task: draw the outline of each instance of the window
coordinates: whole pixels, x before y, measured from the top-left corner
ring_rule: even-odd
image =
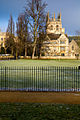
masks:
[[[52,43],[57,44],[57,42],[55,41]]]
[[[1,41],[3,41],[3,38],[1,38]]]
[[[50,28],[50,30],[53,30],[53,25],[51,25]]]
[[[62,52],[61,56],[65,56],[64,52],[63,54]]]
[[[54,47],[54,52],[56,52],[56,47]]]
[[[59,26],[57,24],[56,26],[56,30],[59,30]]]
[[[72,46],[72,50],[74,50],[74,46]]]
[[[62,41],[61,39],[60,44],[65,44],[65,41]]]
[[[65,47],[61,47],[61,51],[64,51],[65,49]]]

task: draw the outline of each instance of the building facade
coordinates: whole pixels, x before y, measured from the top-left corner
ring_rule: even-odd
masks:
[[[5,47],[5,42],[6,36],[6,32],[0,32],[0,48],[3,47]]]
[[[45,42],[44,40],[43,45],[41,51],[41,56],[49,57],[52,56],[50,57],[59,56],[74,57],[75,57],[78,52],[78,51],[76,52],[77,47],[78,49],[78,44],[73,40],[75,43],[76,44],[72,45],[73,43],[74,42],[69,43],[69,41],[68,37],[65,33],[65,29],[63,28],[62,28],[61,13],[58,15],[57,20],[55,17],[55,12],[54,15],[54,19],[53,16],[50,20],[49,16],[49,12],[48,11],[47,18],[47,22],[46,35]],[[73,45],[74,46],[75,49],[73,49]]]

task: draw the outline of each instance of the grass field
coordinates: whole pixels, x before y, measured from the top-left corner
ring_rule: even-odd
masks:
[[[6,61],[0,61],[0,67],[5,67],[4,66],[9,67],[11,68],[6,68],[6,71],[5,68],[3,69],[4,70],[0,69],[0,88],[5,89],[5,86],[7,90],[8,88],[15,89],[19,89],[32,90],[32,89],[37,91],[43,89],[45,91],[49,89],[49,90],[53,91],[57,89],[57,90],[66,89],[70,90],[71,89],[76,89],[80,88],[80,71],[78,70],[76,71],[71,68],[67,68],[63,70],[55,69],[55,67],[53,69],[53,66],[73,67],[75,66],[78,67],[80,62],[80,60],[48,60],[10,60]],[[33,66],[39,66],[39,69],[35,67],[35,70],[34,67],[32,69],[32,65]],[[41,66],[44,66],[44,68],[43,70]],[[52,66],[48,68],[48,66]],[[29,65],[29,69],[28,67]],[[47,66],[47,70],[46,68]]]
[[[65,66],[70,67],[75,67],[80,65],[80,60],[5,60],[7,61],[4,60],[2,61],[0,61],[0,66],[62,66],[67,67]]]
[[[80,105],[69,105],[65,104],[67,105],[61,104],[36,104],[38,103],[34,104],[18,103],[10,104],[12,103],[0,103],[0,120],[61,120],[59,119],[64,120],[80,120]]]

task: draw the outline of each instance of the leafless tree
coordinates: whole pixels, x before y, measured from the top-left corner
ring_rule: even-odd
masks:
[[[34,59],[35,52],[36,48],[37,41],[39,36],[40,30],[43,29],[44,25],[44,23],[46,20],[45,7],[46,9],[47,4],[41,0],[28,0],[27,2],[27,6],[25,8],[25,13],[26,17],[28,17],[29,30],[32,36],[33,42],[33,46],[32,59]]]
[[[9,18],[8,26],[6,34],[7,37],[6,38],[5,45],[6,49],[10,49],[11,51],[12,56],[13,54],[15,42],[14,41],[15,36],[15,32],[14,28],[15,28],[14,22],[11,14],[10,16],[10,20]]]
[[[26,19],[24,14],[20,14],[19,16],[16,24],[17,28],[17,35],[19,39],[19,41],[20,39],[22,44],[23,50],[25,47],[25,56],[27,56],[27,52],[28,38],[28,24],[27,19]]]

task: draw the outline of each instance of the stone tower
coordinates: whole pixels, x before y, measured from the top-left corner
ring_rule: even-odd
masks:
[[[46,29],[47,34],[60,34],[65,33],[65,29],[63,28],[62,27],[61,14],[61,12],[59,13],[57,19],[55,18],[55,14],[54,12],[54,17],[52,16],[51,20],[49,17],[49,11],[47,14],[47,22],[46,20],[47,24],[47,31]]]

